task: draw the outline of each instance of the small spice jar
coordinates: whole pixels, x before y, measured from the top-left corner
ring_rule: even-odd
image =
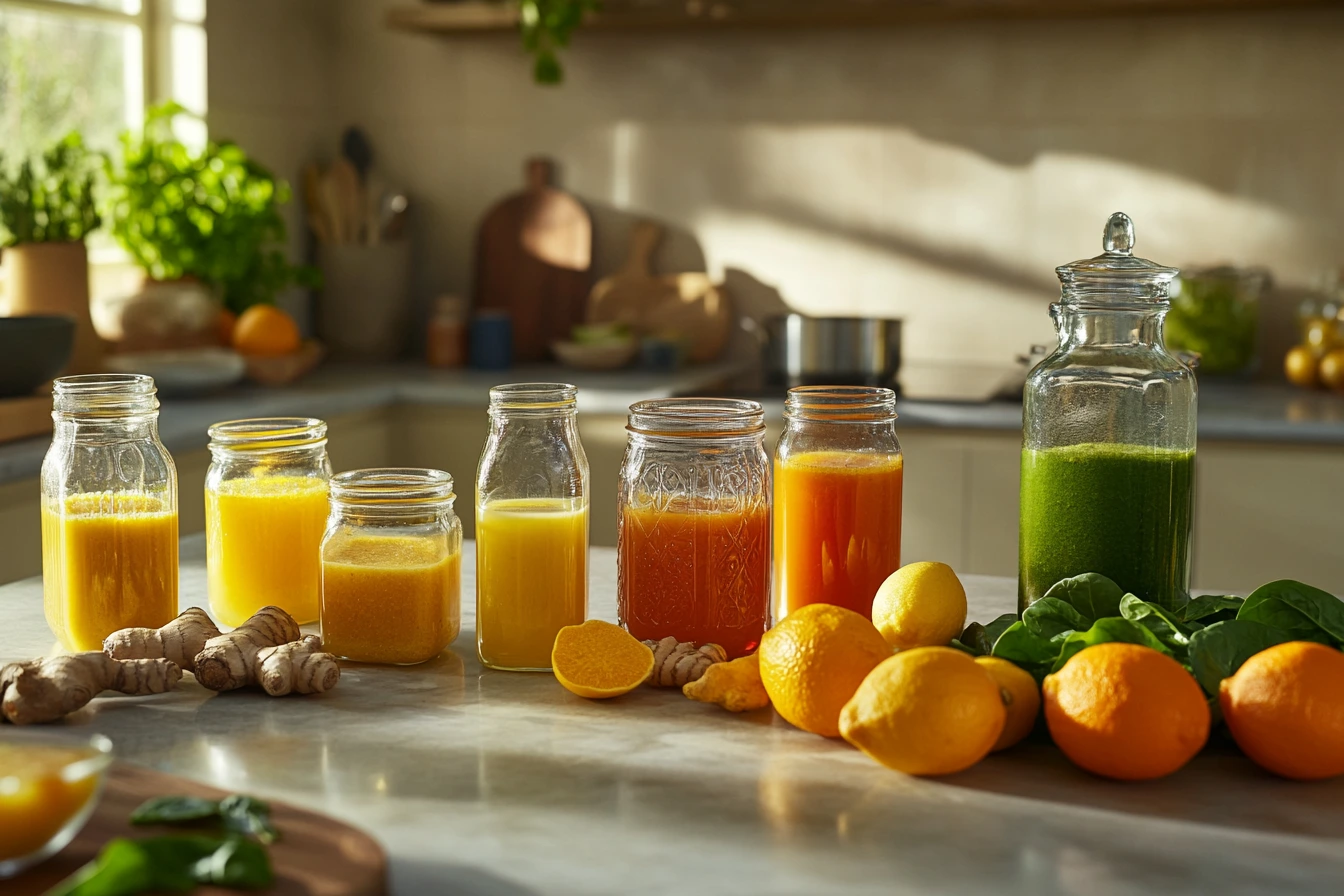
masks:
[[[238,626],[263,606],[279,606],[301,624],[318,621],[321,580],[321,543],[328,516],[328,483],[332,470],[326,452],[327,424],[315,418],[255,418],[221,423],[209,427],[211,459],[205,485],[208,588],[211,611],[225,626]]]
[[[340,657],[360,662],[408,665],[424,662],[440,654],[460,632],[462,526],[454,511],[453,479],[448,473],[434,469],[387,468],[349,471],[331,480],[331,521],[322,543],[321,631],[324,649]]]
[[[621,624],[637,638],[657,640],[670,635],[681,641],[719,644],[733,658],[753,652],[768,625],[770,590],[771,477],[769,460],[764,450],[764,410],[756,401],[690,398],[644,401],[631,406],[618,500],[618,611]]]

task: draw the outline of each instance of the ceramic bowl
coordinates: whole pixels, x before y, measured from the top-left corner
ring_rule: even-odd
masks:
[[[621,341],[601,342],[592,344],[563,341],[552,342],[551,348],[557,359],[564,365],[578,369],[595,371],[619,369],[629,365],[639,351],[639,342],[633,338]]]
[[[56,376],[69,361],[74,344],[75,323],[72,318],[53,315],[33,315],[35,316],[0,317],[0,357],[5,360],[0,366],[0,397],[28,396],[39,386]]]
[[[240,381],[246,373],[246,364],[242,356],[232,350],[214,347],[190,349],[155,351],[113,355],[105,359],[105,365],[111,372],[148,374],[153,377],[159,393],[166,396],[195,396],[215,392]]]
[[[0,762],[0,879],[12,877],[54,855],[70,843],[92,816],[101,798],[107,770],[112,761],[112,743],[102,734],[74,741],[21,732],[0,735],[0,751],[16,748],[48,750],[76,748],[68,762],[55,771],[37,775],[26,773],[13,762]]]

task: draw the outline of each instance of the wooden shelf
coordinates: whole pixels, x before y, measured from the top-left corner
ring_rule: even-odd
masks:
[[[1338,0],[669,0],[665,4],[643,0],[606,0],[603,11],[589,15],[584,25],[585,30],[632,31],[679,29],[720,30],[738,28],[828,28],[889,26],[961,19],[1087,17],[1163,13],[1205,13],[1338,6]],[[515,3],[463,0],[459,2],[428,2],[391,9],[387,15],[387,25],[398,30],[449,35],[465,35],[518,30],[519,16]]]

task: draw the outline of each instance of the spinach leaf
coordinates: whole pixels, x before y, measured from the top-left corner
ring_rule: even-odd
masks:
[[[1249,620],[1235,619],[1215,623],[1193,634],[1189,643],[1189,663],[1193,673],[1207,694],[1216,699],[1222,679],[1235,673],[1246,660],[1265,649],[1294,639],[1290,635],[1280,630]]]
[[[1263,585],[1248,596],[1238,612],[1236,619],[1257,622],[1281,630],[1296,640],[1305,640],[1344,646],[1344,602],[1325,591],[1291,580],[1280,580]]]
[[[1122,599],[1120,608],[1122,617],[1146,628],[1156,636],[1169,650],[1177,658],[1184,661],[1188,649],[1189,639],[1196,629],[1179,621],[1172,612],[1156,604],[1145,601],[1132,594],[1128,594]]]
[[[1059,644],[1031,633],[1020,620],[1007,628],[994,644],[992,655],[1006,659],[1027,670],[1039,679],[1049,670],[1059,652]]]
[[[219,814],[219,801],[197,797],[183,796],[166,796],[147,800],[133,811],[130,818],[131,823],[137,825],[160,824],[178,824],[216,818]]]
[[[197,882],[235,889],[259,889],[269,886],[274,878],[266,848],[253,840],[231,835],[219,847],[209,854],[198,859],[192,867],[192,872]]]
[[[976,655],[991,655],[994,644],[1003,633],[1019,619],[1016,613],[1006,613],[985,624],[975,622],[968,625],[959,640],[968,649]]]
[[[1029,605],[1022,615],[1022,622],[1031,633],[1040,637],[1049,639],[1061,634],[1088,629],[1095,620],[1085,616],[1071,604],[1059,598],[1046,596]]]
[[[257,889],[269,886],[273,880],[273,872],[265,847],[240,837],[171,836],[136,840],[118,838],[109,842],[94,860],[48,892],[47,896],[128,896],[148,892],[186,892],[201,884],[213,884],[235,888]]]
[[[1075,655],[1088,647],[1111,642],[1125,642],[1147,646],[1169,655],[1173,652],[1150,631],[1142,625],[1120,617],[1108,617],[1097,620],[1089,630],[1071,633],[1062,642],[1058,656],[1051,668],[1051,672],[1058,672]]]
[[[1105,576],[1095,573],[1087,573],[1062,580],[1050,588],[1042,599],[1057,598],[1069,604],[1085,617],[1093,621],[1120,615],[1119,604],[1125,592],[1114,582]]]
[[[1244,598],[1228,595],[1207,595],[1192,598],[1181,611],[1179,616],[1186,623],[1198,622],[1206,626],[1219,622],[1235,618],[1238,611],[1244,602]]]
[[[225,830],[236,833],[254,836],[263,843],[270,844],[279,840],[279,833],[271,821],[269,804],[251,797],[240,795],[232,795],[218,802],[218,810]]]

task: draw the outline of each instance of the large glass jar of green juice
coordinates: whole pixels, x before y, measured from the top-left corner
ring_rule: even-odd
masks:
[[[1135,228],[1126,214],[1112,214],[1104,231],[1102,255],[1056,268],[1062,287],[1060,301],[1050,308],[1059,331],[1059,347],[1032,370],[1025,388],[1019,543],[1019,606],[1025,608],[1061,579],[1089,572],[1102,573],[1141,598],[1172,608],[1188,601],[1196,435],[1197,386],[1193,371],[1163,344],[1163,319],[1169,307],[1168,289],[1178,271],[1132,255]]]

